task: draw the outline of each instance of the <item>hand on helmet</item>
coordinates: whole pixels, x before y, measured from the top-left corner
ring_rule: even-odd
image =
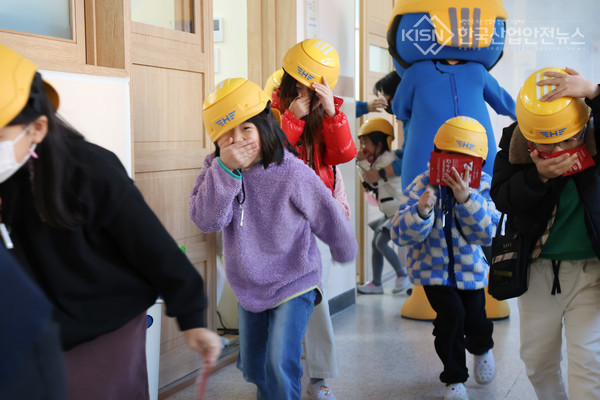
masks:
[[[543,73],[549,79],[545,79],[536,83],[537,86],[553,85],[557,86],[548,93],[540,98],[541,101],[552,101],[561,97],[573,97],[577,98],[582,97],[593,98],[600,94],[600,88],[595,83],[588,81],[585,77],[575,70],[567,67],[565,69],[569,75],[554,71],[547,71]]]
[[[323,83],[313,83],[313,88],[321,103],[324,109],[328,116],[333,117],[336,113],[333,94],[324,75],[323,78]]]

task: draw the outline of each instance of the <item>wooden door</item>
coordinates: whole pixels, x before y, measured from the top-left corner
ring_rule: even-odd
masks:
[[[145,3],[137,1],[139,7],[152,4],[156,7],[169,7],[175,18],[162,19],[161,11],[148,16],[146,10],[132,9],[131,46],[131,99],[134,164],[134,178],[146,200],[178,243],[185,246],[189,258],[204,278],[210,306],[207,315],[208,327],[215,329],[216,280],[215,275],[215,234],[202,234],[188,217],[188,199],[205,156],[215,148],[204,132],[202,120],[202,101],[212,87],[213,73],[212,30],[212,0],[161,0]],[[200,357],[188,349],[174,319],[162,318],[159,388],[177,381],[200,368]]]

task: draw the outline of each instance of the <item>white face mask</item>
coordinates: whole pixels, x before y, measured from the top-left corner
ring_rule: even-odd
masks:
[[[17,162],[15,155],[14,146],[19,140],[23,138],[29,129],[29,124],[14,140],[0,141],[0,183],[2,183],[8,179],[25,164],[30,157],[32,152],[37,145],[33,143],[30,149],[31,151],[27,153],[21,162]]]

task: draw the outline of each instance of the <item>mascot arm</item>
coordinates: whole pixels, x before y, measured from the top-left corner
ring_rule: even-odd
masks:
[[[413,99],[415,92],[415,85],[417,77],[413,68],[409,67],[405,72],[404,76],[397,88],[393,99],[392,110],[397,119],[402,121],[411,119]]]
[[[497,81],[489,72],[485,71],[485,78],[484,97],[486,102],[499,114],[508,116],[515,120],[516,120],[516,114],[515,109],[516,105],[514,100],[510,94],[505,89],[501,87]]]

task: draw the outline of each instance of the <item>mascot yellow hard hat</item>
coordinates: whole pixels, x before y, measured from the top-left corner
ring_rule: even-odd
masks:
[[[463,116],[459,116],[448,119],[438,130],[434,139],[434,144],[437,149],[469,155],[476,157],[480,157],[485,161],[488,151],[488,142],[485,128],[476,120],[472,118]]]
[[[535,85],[538,81],[548,79],[543,72],[552,71],[568,74],[563,68],[549,67],[538,70],[528,77],[520,90],[516,104],[516,114],[519,127],[524,137],[531,142],[542,143],[556,143],[567,139],[580,132],[587,123],[590,116],[590,110],[582,98],[561,97],[550,102],[546,101],[539,101],[541,97],[556,87],[551,85],[539,86]]]
[[[252,117],[263,111],[266,107],[271,98],[255,83],[242,78],[231,78],[220,82],[217,86],[206,98],[203,104],[203,121],[211,141],[215,142],[225,133]]]
[[[274,91],[278,89],[281,83],[282,78],[284,73],[283,69],[278,69],[280,70],[275,71],[267,80],[264,87],[264,91],[268,94],[270,94]]]
[[[26,105],[29,99],[31,87],[35,74],[38,68],[33,62],[19,54],[7,46],[0,44],[0,128],[5,126],[16,117],[17,117]],[[58,109],[59,101],[58,95],[54,88],[48,83],[44,81],[44,87],[48,97],[55,109]]]
[[[402,0],[396,2],[388,28],[389,30],[397,16],[414,13],[429,13],[429,18],[427,23],[434,26],[437,42],[442,45],[448,45],[453,47],[472,48],[483,48],[491,45],[493,38],[495,19],[507,20],[507,13],[501,0],[462,0],[449,2],[445,0]]]
[[[388,136],[387,139],[388,149],[391,149],[391,143],[394,138],[393,126],[389,121],[383,118],[375,118],[367,121],[360,127],[359,133],[357,137],[359,138],[362,136],[367,135],[373,132],[379,132],[383,133]]]
[[[291,47],[283,58],[283,69],[298,81],[311,89],[314,82],[323,83],[324,76],[332,90],[336,85],[338,80],[340,68],[339,56],[335,48],[326,41],[318,39],[307,39]]]

